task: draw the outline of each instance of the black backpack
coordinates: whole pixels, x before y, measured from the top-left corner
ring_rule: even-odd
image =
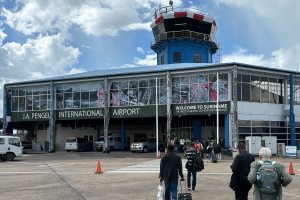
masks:
[[[200,155],[195,155],[192,163],[193,167],[194,170],[199,172],[203,170],[204,168],[204,163]]]

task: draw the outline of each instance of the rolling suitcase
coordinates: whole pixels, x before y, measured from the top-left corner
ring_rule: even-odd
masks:
[[[182,193],[182,188],[181,182],[180,180],[181,192],[181,193],[178,193],[178,200],[192,200],[192,194],[190,193]],[[186,181],[185,183],[185,192],[186,190]]]
[[[217,156],[216,155],[218,154],[214,155],[213,153],[212,157],[212,161],[213,163],[217,163]]]

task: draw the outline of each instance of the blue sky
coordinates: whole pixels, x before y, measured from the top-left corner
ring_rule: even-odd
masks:
[[[155,9],[160,5],[164,6],[168,5],[169,0],[82,0],[78,1],[70,0],[0,0],[0,117],[2,117],[3,87],[5,83],[24,81],[101,69],[145,66],[156,65],[156,55],[150,48],[150,42],[154,40],[150,25]],[[200,13],[205,13],[209,12],[218,24],[217,41],[222,44],[222,62],[238,62],[297,71],[297,66],[300,62],[300,11],[300,2],[296,0],[212,0],[208,1],[202,0],[185,1],[181,0],[173,0],[175,10],[179,11],[188,8]]]

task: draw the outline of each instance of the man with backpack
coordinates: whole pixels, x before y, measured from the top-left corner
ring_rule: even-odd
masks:
[[[272,156],[271,152],[269,148],[262,147],[259,152],[260,161],[256,161],[251,164],[251,169],[249,174],[248,179],[250,183],[254,184],[254,189],[253,198],[256,200],[266,200],[270,199],[275,200],[282,200],[282,186],[285,187],[292,182],[292,178],[287,172],[284,165],[271,160],[271,156]]]
[[[250,169],[251,163],[255,161],[255,160],[254,156],[246,151],[245,144],[243,143],[239,143],[237,147],[239,153],[235,158],[233,163],[231,166],[232,172],[233,172],[230,183],[230,187],[235,191],[235,196],[236,200],[248,200],[248,193],[251,188],[252,188],[252,184],[249,182],[247,178],[250,171]]]

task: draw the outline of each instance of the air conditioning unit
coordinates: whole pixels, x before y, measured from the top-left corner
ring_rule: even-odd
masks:
[[[286,153],[286,148],[285,143],[279,143],[277,144],[278,152],[277,150],[277,155],[281,157],[284,157]]]
[[[246,150],[250,153],[254,155],[259,155],[259,152],[261,148],[261,137],[259,136],[248,136],[245,138],[246,146]]]
[[[264,136],[263,135],[262,140],[261,146],[264,147],[268,148],[270,149],[272,154],[274,155],[275,154],[276,156],[277,152],[277,137],[275,136]]]

